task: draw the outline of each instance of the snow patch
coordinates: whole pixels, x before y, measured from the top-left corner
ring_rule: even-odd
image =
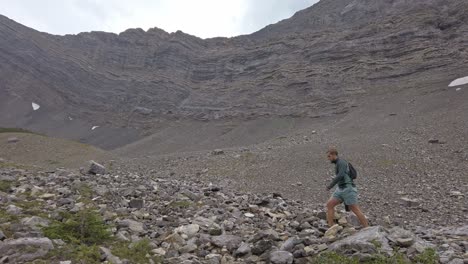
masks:
[[[40,107],[40,105],[33,102],[32,103],[32,107],[34,111],[38,110]]]
[[[94,130],[100,127],[98,126],[94,126],[90,129],[93,130]]]
[[[468,76],[461,78],[455,80],[449,84],[449,87],[459,86],[461,85],[468,84]]]
[[[72,117],[68,117],[68,118],[71,122],[73,119]]]
[[[457,88],[456,91],[460,91],[461,89],[462,88]]]

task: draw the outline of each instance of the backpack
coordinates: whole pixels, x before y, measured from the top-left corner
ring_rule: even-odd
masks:
[[[349,175],[352,180],[355,180],[356,179],[358,174],[356,170],[351,163],[348,162],[349,171]]]

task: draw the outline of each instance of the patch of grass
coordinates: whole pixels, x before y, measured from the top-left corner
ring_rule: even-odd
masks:
[[[10,189],[13,182],[11,181],[0,180],[0,191],[3,192],[9,192]]]
[[[15,222],[19,221],[19,217],[18,216],[9,214],[6,210],[2,209],[0,209],[0,223]]]
[[[61,163],[59,161],[55,160],[46,160],[46,162],[50,165],[58,165]]]
[[[29,170],[34,171],[35,168],[33,166],[29,166],[15,163],[11,162],[0,161],[0,168],[14,169],[18,169]]]
[[[325,252],[314,258],[314,262],[313,260],[312,263],[321,264],[358,264],[359,260],[356,258],[350,258],[331,251],[329,252]]]
[[[182,201],[172,201],[169,205],[169,207],[176,208],[187,208],[191,206],[192,206],[192,202],[188,201],[180,200]]]
[[[409,264],[413,263],[422,264],[434,264],[439,263],[437,255],[433,249],[426,249],[426,251],[416,257],[414,261],[410,261],[404,254],[400,253],[396,253],[392,256],[387,256],[380,254],[375,254],[370,256],[368,260],[362,261],[360,262],[358,258],[344,256],[340,254],[333,252],[325,252],[314,258],[314,260],[310,263],[327,264],[356,264],[360,263],[371,264]]]
[[[84,183],[78,186],[77,190],[80,195],[80,198],[77,200],[86,204],[92,204],[93,201],[92,200],[94,192],[93,190],[88,184]]]
[[[384,159],[379,161],[379,165],[383,167],[391,167],[395,165],[396,163],[397,165],[396,161]]]
[[[382,245],[380,241],[376,240],[373,240],[369,243],[372,243],[376,248],[376,249],[380,250],[382,247]]]
[[[98,213],[91,209],[84,209],[75,214],[63,213],[64,219],[60,222],[55,222],[48,227],[43,228],[44,235],[52,239],[61,239],[64,241],[80,245],[89,245],[100,244],[110,240],[111,236],[107,226],[102,219],[102,218]]]
[[[0,127],[0,133],[24,133],[37,134],[33,132],[25,129],[17,128],[4,128]]]
[[[116,256],[122,259],[126,259],[130,261],[130,263],[139,263],[143,264],[146,263],[150,263],[150,259],[146,256],[151,254],[150,239],[143,239],[134,243],[122,242],[115,244],[112,248],[112,253]],[[152,257],[151,259],[156,263],[162,263],[162,259],[157,257]]]
[[[94,245],[67,245],[53,250],[46,256],[47,262],[37,262],[40,263],[51,263],[52,260],[58,261],[59,260],[69,260],[73,263],[90,264],[96,264],[101,263],[101,256],[100,251],[98,246]]]
[[[22,201],[18,201],[14,203],[17,206],[23,209],[22,215],[26,215],[37,216],[45,218],[48,218],[48,214],[41,210],[42,207],[43,209],[43,203],[42,201],[34,200],[24,200]]]
[[[430,248],[426,248],[424,252],[416,256],[415,259],[416,262],[422,264],[435,264],[439,263],[439,258],[437,253],[434,249]]]
[[[373,255],[370,260],[364,262],[364,263],[371,264],[409,264],[411,263],[404,255],[400,253],[397,253],[390,257],[379,254]]]

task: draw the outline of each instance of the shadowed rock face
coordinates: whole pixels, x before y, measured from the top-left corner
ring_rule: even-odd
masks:
[[[265,117],[318,117],[346,112],[354,103],[357,94],[393,91],[465,76],[467,71],[468,48],[468,5],[467,1],[417,0],[323,0],[312,7],[299,12],[291,18],[265,28],[253,34],[234,38],[202,39],[179,32],[169,34],[157,28],[148,30],[130,29],[117,35],[101,32],[82,33],[77,35],[55,36],[33,30],[0,16],[0,120],[2,124],[24,127],[34,127],[46,133],[70,135],[87,141],[92,126],[125,127],[124,131],[117,133],[128,142],[139,138],[138,132],[155,126],[157,120],[191,119],[198,120],[234,119],[244,120]],[[33,113],[31,102],[42,107]]]

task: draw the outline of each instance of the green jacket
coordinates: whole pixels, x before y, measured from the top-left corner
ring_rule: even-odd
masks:
[[[332,189],[338,183],[338,187],[342,189],[345,188],[350,185],[355,187],[355,185],[349,174],[349,171],[348,162],[342,159],[337,159],[336,163],[335,170],[336,175],[332,182],[328,185],[328,189]]]

